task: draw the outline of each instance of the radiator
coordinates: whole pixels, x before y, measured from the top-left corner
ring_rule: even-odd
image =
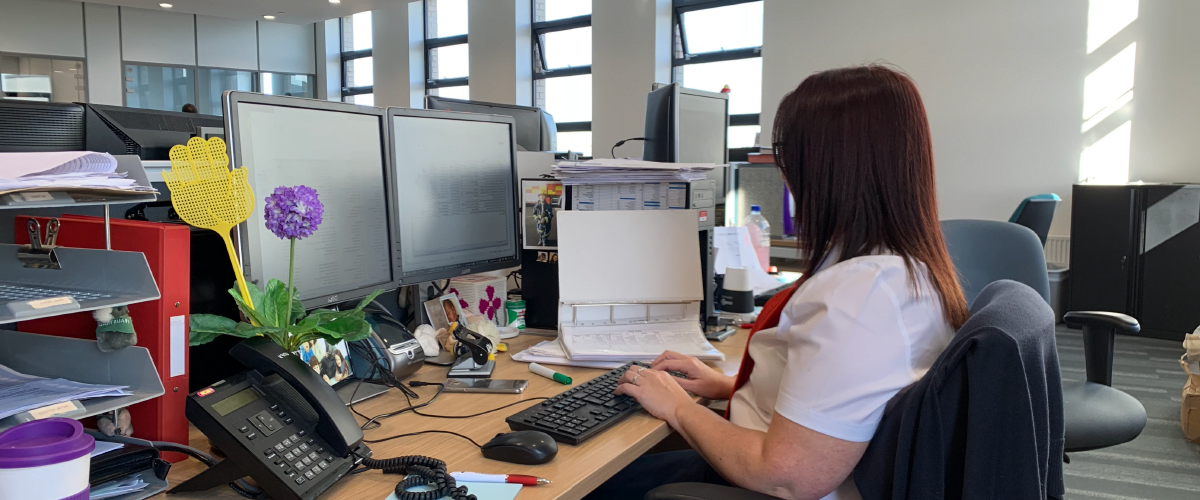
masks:
[[[1070,253],[1070,236],[1058,236],[1050,235],[1047,239],[1045,247],[1045,258],[1048,263],[1062,266],[1069,267]]]

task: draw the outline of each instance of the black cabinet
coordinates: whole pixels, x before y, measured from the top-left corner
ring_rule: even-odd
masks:
[[[1077,185],[1073,187],[1071,245],[1071,282],[1070,310],[1097,310],[1121,312],[1137,318],[1141,324],[1143,335],[1176,340],[1200,326],[1200,184],[1157,184],[1153,185]]]

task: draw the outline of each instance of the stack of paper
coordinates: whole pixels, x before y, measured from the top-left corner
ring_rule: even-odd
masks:
[[[708,163],[668,163],[621,159],[596,159],[582,162],[560,162],[552,168],[553,175],[567,185],[627,183],[634,182],[664,182],[700,180],[705,178],[707,172],[712,170],[716,165]]]
[[[0,194],[17,191],[34,190],[50,191],[63,190],[111,190],[135,192],[154,192],[153,187],[137,185],[135,181],[116,171],[117,161],[111,154],[88,152],[40,152],[36,153],[0,153]]]
[[[561,345],[555,340],[542,342],[512,355],[513,361],[532,363],[575,366],[590,368],[606,369],[610,370],[621,366],[625,363],[621,361],[588,361],[574,360],[567,357]]]
[[[58,403],[74,400],[99,397],[127,396],[132,394],[126,386],[86,384],[62,379],[50,379],[22,374],[0,364],[0,419],[23,412]]]
[[[139,475],[112,481],[99,486],[89,492],[89,500],[100,500],[123,495],[143,490],[149,486]]]

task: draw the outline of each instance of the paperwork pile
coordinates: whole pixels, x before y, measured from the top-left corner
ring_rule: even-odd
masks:
[[[674,182],[700,180],[705,178],[707,172],[712,171],[715,165],[710,163],[668,163],[623,159],[594,159],[594,160],[574,162],[560,162],[551,168],[553,175],[567,185],[657,182]]]
[[[116,172],[117,160],[109,153],[79,152],[40,152],[36,153],[0,153],[0,194],[21,191],[39,190],[44,191],[92,190],[141,192],[154,192],[153,187],[137,185],[136,181]]]
[[[146,489],[149,485],[139,476],[134,476],[112,481],[99,486],[89,492],[89,500],[101,500],[124,495]]]
[[[52,379],[22,374],[0,364],[0,419],[49,405],[80,399],[103,397],[125,396],[132,395],[127,386],[86,384],[62,379]]]

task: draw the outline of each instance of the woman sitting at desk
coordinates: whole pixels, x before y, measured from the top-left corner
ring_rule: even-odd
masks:
[[[888,399],[923,376],[967,317],[968,310],[943,241],[938,218],[932,145],[925,111],[915,84],[905,75],[879,65],[827,70],[810,76],[782,100],[773,127],[774,156],[796,201],[801,255],[807,256],[803,280],[782,306],[777,327],[760,330],[750,339],[738,378],[729,377],[691,357],[669,352],[655,360],[651,369],[631,369],[624,374],[616,392],[634,396],[650,414],[666,421],[691,444],[692,450],[643,456],[592,493],[588,498],[639,498],[658,485],[679,482],[727,483],[783,498],[844,500],[860,498],[851,475],[879,424]],[[730,398],[728,420],[693,402],[685,391],[710,399]],[[684,371],[688,379],[675,379],[665,371]]]

